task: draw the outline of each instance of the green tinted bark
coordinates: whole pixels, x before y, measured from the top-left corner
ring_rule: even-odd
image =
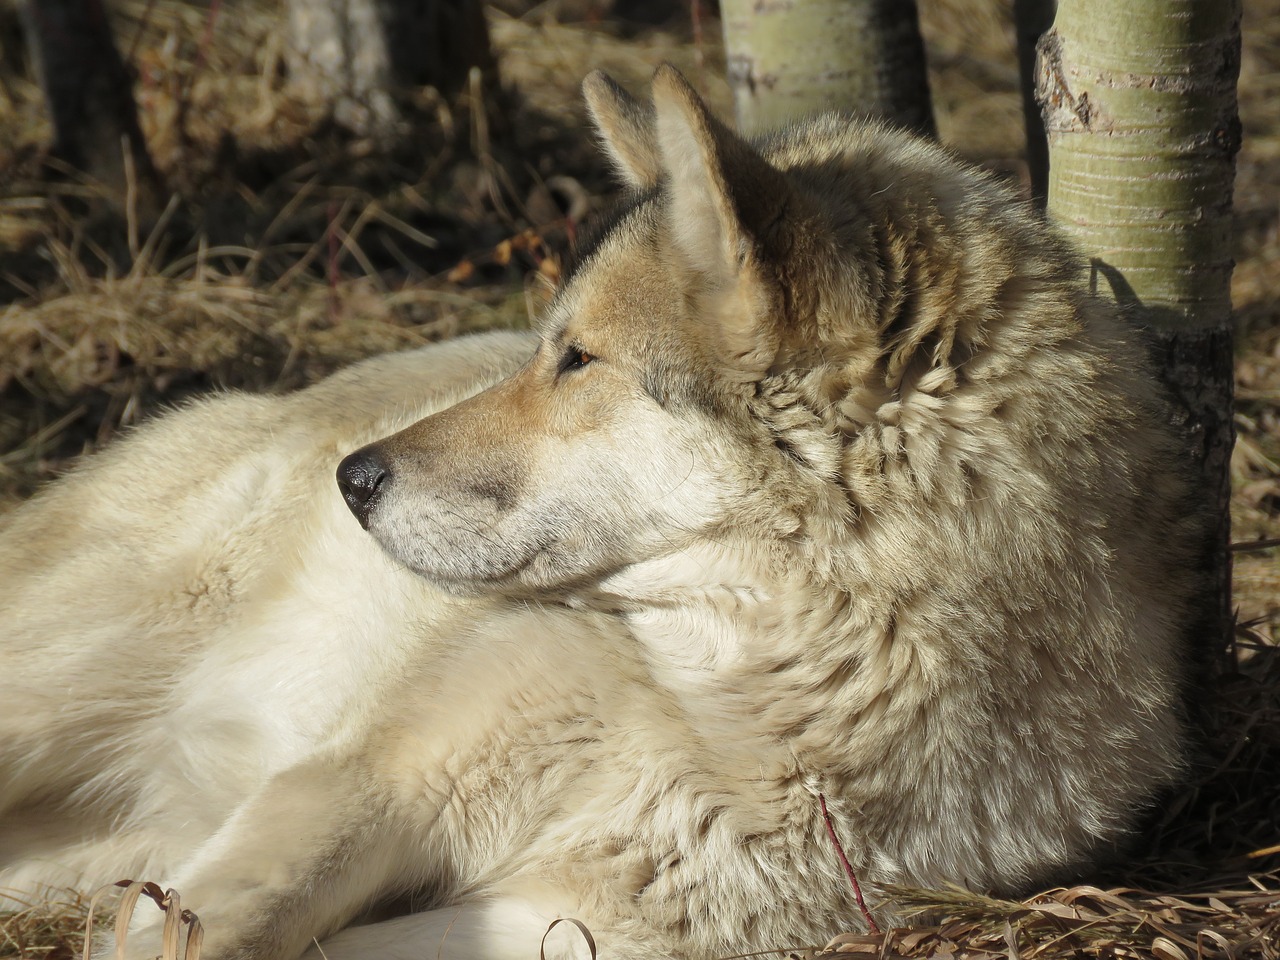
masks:
[[[721,9],[728,60],[728,75],[733,88],[739,128],[747,132],[772,129],[808,115],[831,109],[886,118],[928,136],[936,135],[915,0],[722,0]]]
[[[1203,471],[1203,498],[1220,506],[1222,522],[1215,542],[1206,545],[1211,576],[1217,579],[1219,609],[1207,612],[1218,635],[1230,626],[1229,517],[1229,457],[1232,444],[1231,215],[1235,160],[1241,137],[1236,98],[1240,51],[1241,0],[1060,0],[1054,28],[1040,40],[1036,88],[1044,114],[1050,157],[1048,211],[1090,257],[1097,290],[1131,306],[1137,317],[1152,329],[1166,381],[1183,406]]]

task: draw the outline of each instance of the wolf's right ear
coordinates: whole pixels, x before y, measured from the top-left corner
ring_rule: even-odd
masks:
[[[624,182],[634,189],[648,189],[656,186],[663,172],[655,137],[653,112],[650,106],[634,99],[604,72],[597,70],[587,76],[583,83],[583,92],[590,115],[606,151]]]

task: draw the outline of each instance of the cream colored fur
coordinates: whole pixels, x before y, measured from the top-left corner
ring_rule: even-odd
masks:
[[[995,183],[933,146],[883,127],[820,117],[751,146],[722,126],[671,68],[655,75],[651,111],[596,74],[585,91],[608,152],[635,194],[566,280],[534,344],[514,335],[481,337],[365,363],[290,398],[217,398],[157,420],[26,504],[0,532],[0,607],[5,617],[0,726],[0,885],[97,884],[128,875],[175,886],[208,927],[207,958],[296,958],[318,937],[328,960],[531,958],[552,919],[575,916],[593,931],[602,958],[703,958],[816,942],[860,922],[817,809],[822,792],[874,908],[883,884],[960,884],[1008,893],[1104,857],[1180,764],[1180,656],[1200,588],[1193,565],[1204,519],[1187,498],[1183,452],[1131,328],[1084,290],[1075,254]],[[359,447],[357,461],[383,471],[360,528],[332,483],[338,459]],[[348,926],[369,904],[406,894],[410,912],[379,924]],[[158,951],[158,919],[145,915],[128,943],[130,958]],[[564,923],[549,938],[549,957],[586,955],[580,935]]]

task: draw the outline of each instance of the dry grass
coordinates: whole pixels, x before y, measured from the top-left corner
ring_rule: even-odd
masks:
[[[293,98],[281,79],[279,23],[272,2],[248,0],[223,8],[178,0],[124,0],[116,5],[119,42],[137,68],[144,129],[176,199],[162,218],[145,223],[123,221],[94,187],[41,162],[48,131],[34,84],[0,54],[0,509],[156,407],[217,385],[276,390],[305,384],[358,357],[490,326],[525,323],[528,274],[553,274],[556,254],[605,188],[576,104],[578,79],[598,65],[638,87],[661,59],[677,62],[722,110],[729,104],[716,23],[705,21],[697,47],[689,23],[626,29],[573,14],[572,0],[549,0],[524,17],[492,14],[505,77],[522,99],[474,96],[447,103],[425,92],[417,106],[429,118],[391,155],[336,134],[319,106]],[[1165,802],[1133,851],[1089,881],[1112,887],[1057,889],[1017,904],[959,891],[896,891],[897,903],[924,911],[910,928],[836,940],[826,952],[896,957],[1185,959],[1203,956],[1277,960],[1280,922],[1280,557],[1274,548],[1237,552],[1235,582],[1241,628],[1203,683],[1204,742],[1192,781]],[[1237,187],[1238,443],[1234,458],[1234,537],[1241,546],[1280,537],[1280,176],[1280,0],[1247,3],[1241,97],[1246,134]],[[965,155],[1016,175],[1020,171],[1021,124],[1007,7],[990,0],[949,0],[922,5],[941,135]],[[70,897],[0,917],[0,957],[63,958],[78,955],[87,903]]]
[[[0,914],[0,957],[30,960],[71,960],[81,955],[89,906],[88,900],[74,891],[67,891],[61,896],[52,896],[21,911]]]
[[[1022,902],[995,900],[963,891],[897,891],[898,905],[946,917],[939,923],[894,931],[882,938],[856,937],[836,945],[836,952],[875,953],[879,958],[964,956],[973,960],[1021,960],[1063,956],[1133,960],[1186,960],[1204,958],[1275,960],[1280,956],[1280,877],[1254,877],[1241,888],[1174,894],[1083,886],[1053,889]]]

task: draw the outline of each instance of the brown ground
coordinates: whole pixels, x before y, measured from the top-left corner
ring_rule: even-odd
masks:
[[[49,129],[0,5],[0,510],[149,410],[217,385],[278,389],[307,383],[360,356],[496,325],[526,323],[539,271],[554,277],[557,254],[607,189],[583,126],[576,84],[590,68],[603,67],[636,90],[662,59],[674,61],[722,111],[729,107],[716,21],[705,17],[696,32],[680,1],[629,6],[674,13],[659,26],[600,17],[610,0],[548,0],[520,18],[492,10],[493,32],[512,97],[481,110],[424,97],[420,105],[431,117],[391,156],[338,135],[314,106],[291,98],[283,88],[275,3],[249,0],[217,6],[179,0],[119,0],[117,37],[139,73],[142,120],[158,165],[180,198],[157,223],[125,223],[88,185],[52,174],[40,161]],[[1207,679],[1206,749],[1195,781],[1169,801],[1125,866],[1090,879],[1112,891],[1080,886],[1015,905],[957,892],[902,892],[903,898],[935,909],[934,923],[880,937],[846,939],[836,950],[877,956],[1130,957],[1175,960],[1200,956],[1280,958],[1280,559],[1275,548],[1236,553],[1237,639]],[[1237,447],[1234,459],[1233,537],[1239,545],[1280,536],[1280,60],[1280,0],[1249,0],[1240,91],[1245,134],[1237,185]],[[963,154],[1012,176],[1021,174],[1022,132],[1007,1],[939,0],[922,4],[940,136]],[[70,957],[83,923],[84,903],[70,901],[0,918],[0,957]]]

